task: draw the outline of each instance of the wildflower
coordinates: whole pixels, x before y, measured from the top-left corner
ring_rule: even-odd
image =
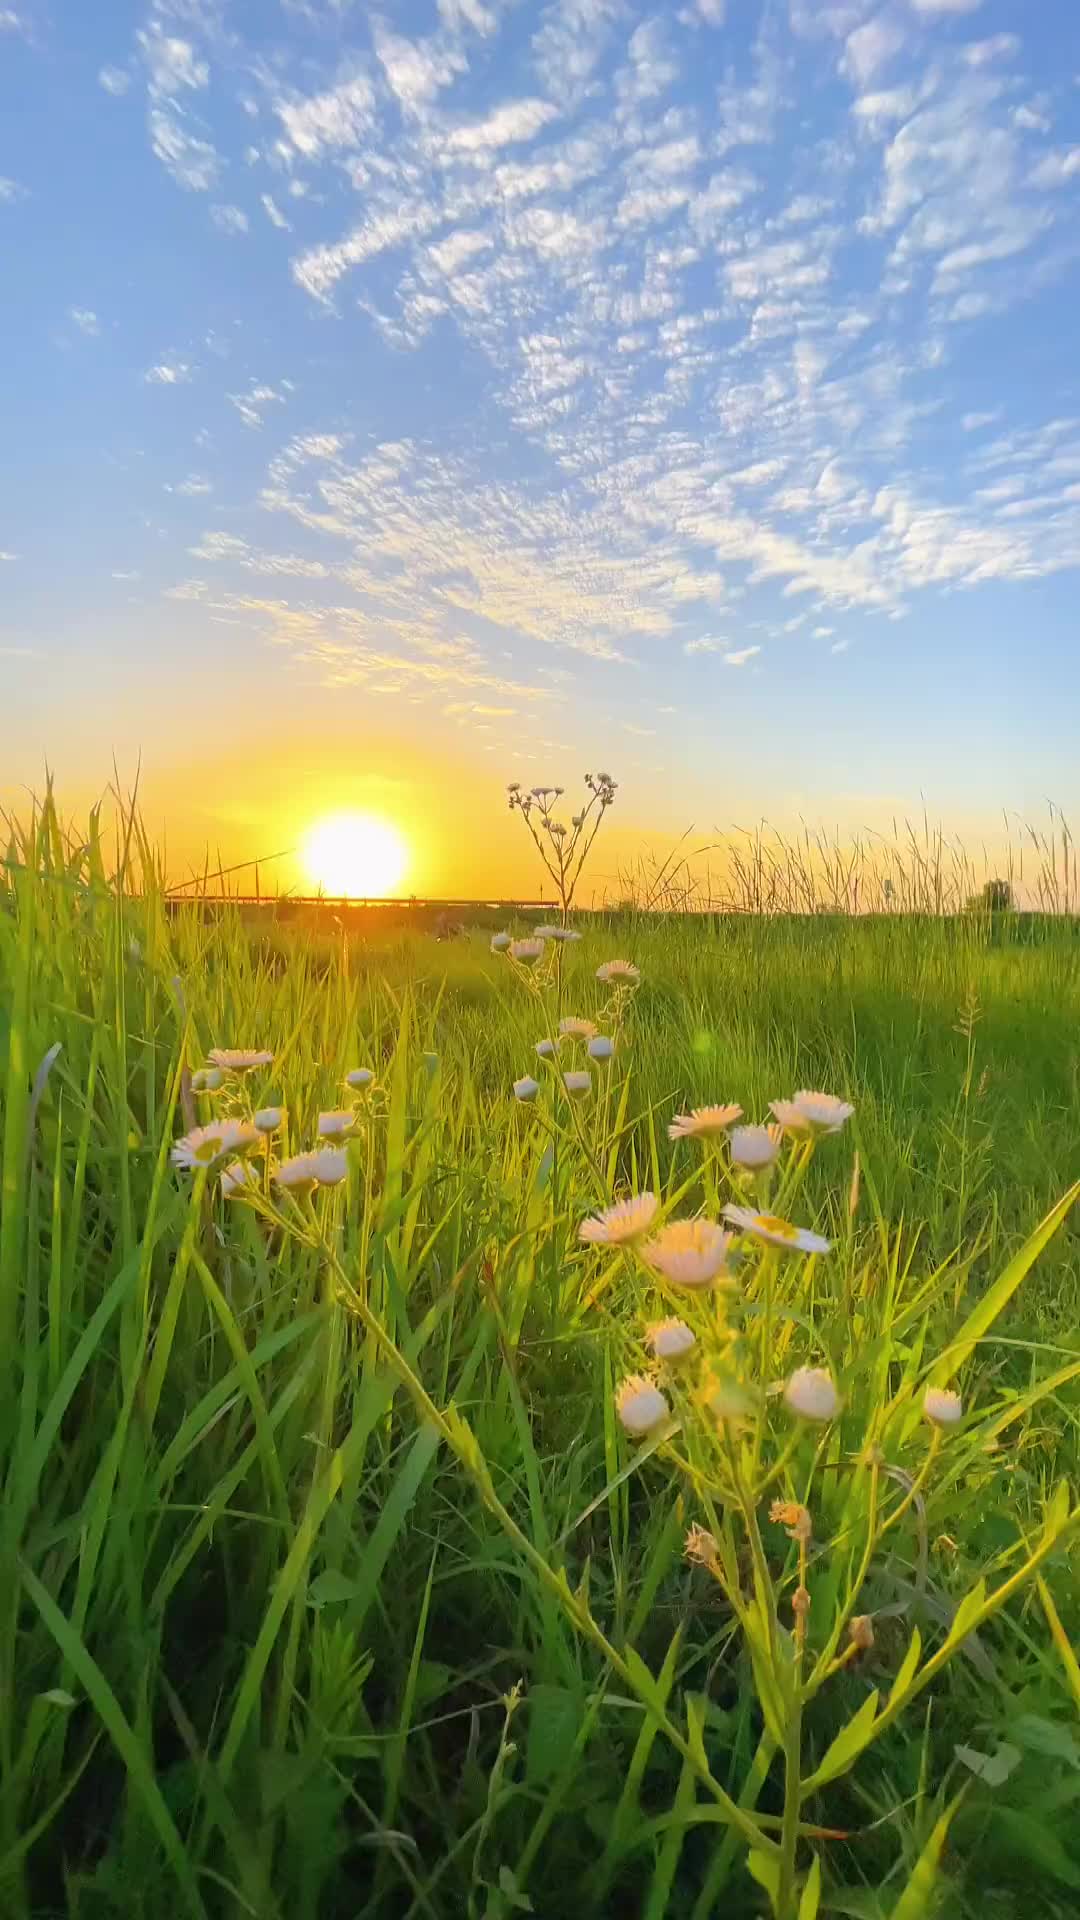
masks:
[[[566,1093],[573,1097],[580,1097],[589,1093],[592,1089],[592,1081],[591,1074],[586,1070],[567,1072],[563,1074],[563,1082]]]
[[[363,1090],[372,1084],[374,1077],[372,1070],[365,1068],[357,1068],[349,1072],[345,1078],[345,1084],[355,1090]]]
[[[489,950],[493,953],[502,953],[510,949],[512,938],[508,932],[502,931],[494,934],[491,938]]]
[[[742,1116],[742,1108],[738,1104],[724,1106],[716,1105],[692,1110],[689,1114],[677,1115],[667,1129],[670,1140],[695,1137],[713,1137],[723,1132]]]
[[[607,1063],[613,1057],[615,1050],[615,1043],[609,1036],[595,1035],[587,1042],[587,1052],[592,1059],[600,1064]]]
[[[295,1155],[281,1163],[275,1170],[273,1177],[275,1185],[288,1190],[309,1190],[317,1185],[336,1185],[346,1178],[348,1170],[347,1154],[342,1149],[326,1148]]]
[[[808,1543],[812,1536],[812,1523],[809,1511],[804,1505],[777,1499],[773,1501],[770,1508],[769,1519],[775,1524],[783,1525],[791,1539]]]
[[[539,1091],[539,1083],[534,1079],[528,1076],[524,1076],[513,1083],[513,1091],[516,1099],[522,1103],[529,1103],[535,1099]]]
[[[733,1128],[729,1137],[731,1159],[735,1165],[754,1172],[761,1171],[773,1165],[780,1151],[782,1131],[779,1126],[748,1125]]]
[[[597,1029],[595,1025],[586,1019],[573,1016],[567,1016],[559,1021],[559,1032],[563,1037],[588,1041],[596,1037]]]
[[[771,1110],[779,1124],[788,1132],[821,1135],[839,1132],[845,1121],[854,1114],[854,1106],[834,1096],[814,1091],[803,1090],[796,1093],[790,1101],[773,1101]]]
[[[261,1134],[270,1134],[279,1130],[283,1123],[284,1117],[284,1108],[271,1106],[257,1110],[253,1117],[253,1123]]]
[[[536,937],[553,940],[558,943],[567,944],[580,941],[582,937],[581,933],[573,929],[560,926],[545,925],[535,929]]]
[[[237,1160],[225,1168],[220,1177],[220,1188],[223,1198],[240,1198],[245,1190],[258,1187],[258,1176],[249,1162]]]
[[[719,1557],[718,1543],[712,1533],[695,1523],[690,1528],[685,1539],[684,1552],[686,1557],[713,1570],[718,1565]]]
[[[218,1067],[196,1069],[191,1076],[191,1090],[195,1093],[206,1093],[218,1091],[224,1083],[226,1077],[224,1071]]]
[[[769,1245],[810,1254],[825,1254],[831,1250],[831,1241],[806,1229],[800,1228],[774,1215],[756,1213],[751,1209],[729,1204],[724,1207],[724,1217],[740,1231]]]
[[[530,967],[534,965],[542,958],[545,944],[542,939],[534,937],[511,941],[508,949],[511,959],[521,965]]]
[[[535,1051],[540,1059],[549,1059],[554,1058],[557,1052],[558,1042],[545,1038],[536,1043]]]
[[[269,1066],[273,1062],[274,1054],[268,1051],[250,1051],[215,1048],[209,1050],[209,1057],[212,1063],[225,1071],[239,1074],[255,1069]]]
[[[640,970],[634,963],[623,959],[615,959],[604,963],[596,969],[596,980],[605,985],[625,985],[636,986],[640,980]]]
[[[875,1643],[872,1615],[858,1615],[851,1618],[848,1630],[851,1645],[860,1652],[870,1651]]]
[[[651,1324],[645,1328],[645,1341],[656,1358],[669,1361],[677,1359],[689,1352],[696,1345],[696,1337],[691,1328],[680,1319],[671,1317]]]
[[[321,1112],[318,1116],[317,1131],[320,1138],[331,1139],[345,1137],[352,1132],[356,1124],[356,1112],[352,1109]]]
[[[923,1403],[923,1412],[926,1419],[936,1427],[950,1427],[956,1425],[962,1418],[962,1400],[960,1395],[951,1390],[927,1386]]]
[[[715,1224],[704,1219],[670,1221],[642,1250],[642,1258],[673,1285],[691,1288],[704,1288],[719,1284],[734,1284],[726,1264],[732,1237]]]
[[[202,1166],[212,1167],[224,1159],[245,1153],[260,1145],[261,1137],[257,1129],[248,1123],[232,1119],[224,1119],[205,1126],[196,1127],[176,1142],[171,1152],[172,1165],[191,1172]]]
[[[510,794],[516,794],[521,792],[521,783],[517,780],[508,783],[506,791]]]
[[[615,1395],[618,1418],[626,1430],[634,1437],[647,1436],[670,1417],[670,1408],[664,1395],[652,1381],[642,1375],[631,1375],[621,1382]]]
[[[629,1244],[649,1231],[658,1210],[657,1197],[649,1191],[639,1195],[622,1200],[582,1222],[579,1228],[579,1239],[588,1243],[621,1246]]]
[[[840,1408],[840,1399],[831,1375],[826,1369],[802,1367],[793,1373],[784,1390],[784,1399],[791,1413],[809,1421],[828,1422],[836,1416]]]

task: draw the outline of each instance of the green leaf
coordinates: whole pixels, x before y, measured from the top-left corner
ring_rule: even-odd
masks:
[[[525,1778],[530,1787],[547,1783],[558,1773],[573,1743],[580,1720],[579,1702],[572,1691],[552,1684],[539,1683],[529,1689],[527,1696],[528,1724]]]
[[[890,1707],[901,1699],[909,1687],[917,1670],[921,1653],[921,1636],[918,1628],[915,1628],[903,1660],[895,1678],[888,1697],[888,1703]]]
[[[778,1910],[780,1886],[780,1866],[778,1858],[772,1855],[767,1855],[755,1849],[750,1851],[747,1858],[747,1867],[754,1880],[767,1892],[774,1915]]]
[[[978,1340],[984,1336],[1002,1312],[1039,1255],[1062,1224],[1080,1194],[1080,1181],[1077,1181],[1036,1228],[966,1319],[932,1375],[934,1384],[943,1385],[953,1378]]]
[[[937,1882],[939,1866],[950,1824],[963,1795],[958,1795],[938,1819],[921,1853],[910,1878],[890,1916],[890,1920],[926,1920],[930,1913],[930,1902]]]
[[[993,1755],[984,1754],[975,1749],[957,1744],[954,1749],[955,1757],[990,1788],[994,1789],[1003,1785],[1022,1760],[1021,1750],[1007,1742],[1002,1742]]]
[[[947,1638],[942,1649],[958,1645],[974,1627],[985,1608],[987,1597],[987,1582],[981,1578],[959,1604],[954,1615]]]
[[[1075,1768],[1080,1767],[1080,1745],[1069,1728],[1034,1714],[1024,1714],[1009,1722],[1009,1731],[1020,1745],[1027,1750],[1061,1760]]]
[[[327,1605],[346,1602],[355,1598],[361,1589],[356,1579],[350,1579],[337,1569],[325,1569],[310,1584],[307,1590],[307,1605],[316,1610]]]
[[[817,1920],[821,1896],[821,1870],[820,1855],[815,1855],[801,1895],[797,1916],[797,1920]]]
[[[806,1784],[806,1791],[816,1790],[847,1771],[861,1751],[868,1745],[872,1738],[879,1696],[875,1688],[866,1698],[854,1715],[835,1737],[811,1779]]]
[[[1018,1866],[1025,1859],[1060,1883],[1074,1890],[1080,1889],[1080,1869],[1054,1831],[1030,1813],[1017,1811],[1003,1804],[994,1811],[995,1837],[1004,1838],[1011,1864]]]

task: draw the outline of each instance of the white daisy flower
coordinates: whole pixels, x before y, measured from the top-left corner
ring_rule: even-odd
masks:
[[[599,1063],[606,1063],[611,1060],[615,1052],[615,1043],[609,1036],[595,1035],[587,1042],[587,1052],[592,1059]]]
[[[844,1124],[854,1113],[854,1106],[831,1095],[802,1089],[789,1101],[774,1101],[770,1107],[775,1118],[787,1132],[820,1135],[839,1132]]]
[[[927,1386],[923,1403],[923,1412],[926,1419],[935,1427],[950,1427],[959,1423],[962,1418],[963,1408],[961,1396],[951,1390]]]
[[[490,941],[490,952],[495,953],[504,953],[511,947],[512,937],[508,932],[502,931],[494,934]]]
[[[213,1064],[227,1072],[240,1073],[269,1066],[275,1057],[271,1051],[252,1051],[214,1048],[209,1050],[209,1058]]]
[[[696,1337],[691,1328],[680,1319],[672,1317],[651,1324],[645,1328],[645,1341],[656,1358],[670,1361],[682,1357],[696,1345]]]
[[[723,1133],[742,1116],[742,1108],[737,1104],[692,1109],[690,1113],[676,1116],[667,1129],[670,1140],[696,1137],[713,1138]]]
[[[717,1284],[733,1285],[733,1277],[727,1269],[727,1259],[733,1237],[707,1219],[671,1220],[642,1250],[642,1259],[673,1285],[696,1289],[707,1288]]]
[[[257,1110],[253,1117],[253,1123],[261,1134],[270,1134],[279,1130],[283,1123],[285,1112],[284,1108],[271,1106]]]
[[[636,964],[624,959],[615,959],[604,963],[596,969],[595,977],[601,984],[630,985],[636,986],[640,980],[640,971]]]
[[[766,1244],[787,1250],[811,1254],[827,1254],[831,1249],[831,1241],[806,1229],[800,1228],[774,1215],[764,1214],[729,1203],[723,1208],[724,1217],[740,1231]]]
[[[545,925],[535,929],[536,938],[548,939],[558,943],[567,944],[580,941],[582,937],[579,931],[561,926]]]
[[[522,1103],[529,1103],[535,1100],[539,1091],[539,1084],[533,1077],[525,1076],[513,1083],[513,1090],[515,1098]]]
[[[277,1186],[290,1190],[304,1190],[319,1185],[336,1185],[346,1178],[348,1171],[348,1158],[343,1149],[325,1148],[295,1155],[284,1161],[275,1169],[273,1180]]]
[[[352,1109],[321,1112],[318,1116],[317,1131],[320,1138],[331,1139],[346,1137],[351,1134],[356,1125],[356,1113]]]
[[[587,1070],[567,1072],[563,1074],[563,1082],[566,1093],[573,1097],[580,1097],[589,1093],[592,1089],[592,1079],[590,1074]]]
[[[790,1411],[799,1417],[810,1421],[827,1422],[835,1418],[840,1409],[840,1398],[831,1375],[826,1369],[805,1367],[795,1370],[784,1388],[784,1400]]]
[[[779,1126],[748,1125],[732,1128],[729,1138],[730,1153],[733,1164],[749,1171],[760,1171],[774,1164],[781,1150],[782,1130]]]
[[[558,1049],[558,1042],[545,1038],[536,1043],[535,1051],[540,1059],[551,1059],[555,1057]]]
[[[357,1090],[363,1090],[372,1084],[374,1077],[372,1070],[365,1068],[357,1068],[349,1072],[345,1078],[345,1083],[351,1088]]]
[[[586,1019],[574,1016],[566,1016],[559,1021],[559,1033],[566,1038],[588,1041],[596,1037],[597,1031],[595,1024]]]
[[[218,1067],[196,1069],[191,1075],[191,1090],[195,1093],[206,1093],[218,1091],[223,1085],[226,1077],[224,1071]]]
[[[171,1161],[174,1166],[189,1171],[195,1171],[201,1166],[213,1167],[223,1160],[248,1152],[261,1145],[261,1134],[251,1124],[233,1119],[223,1119],[190,1131],[176,1142],[171,1151]]]
[[[511,941],[508,949],[511,959],[521,965],[530,967],[536,964],[543,956],[545,945],[543,939],[532,937]]]
[[[649,1231],[657,1214],[659,1202],[651,1191],[613,1203],[610,1207],[583,1221],[579,1228],[579,1239],[588,1243],[618,1246],[629,1244]]]
[[[239,1198],[246,1191],[259,1188],[259,1178],[251,1164],[245,1161],[234,1161],[224,1169],[220,1177],[220,1188],[223,1198]]]
[[[627,1432],[636,1438],[644,1437],[661,1425],[670,1417],[670,1408],[664,1395],[654,1383],[640,1375],[632,1375],[621,1381],[615,1396],[617,1415]]]

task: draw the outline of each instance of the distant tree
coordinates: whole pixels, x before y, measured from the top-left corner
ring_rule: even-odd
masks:
[[[1002,878],[994,878],[987,881],[970,903],[973,909],[989,914],[997,914],[1011,911],[1015,905],[1010,883]]]

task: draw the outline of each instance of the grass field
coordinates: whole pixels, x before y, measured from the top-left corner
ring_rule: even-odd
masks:
[[[146,892],[127,898],[97,838],[73,853],[49,814],[15,850],[0,918],[3,1210],[0,1226],[0,1911],[5,1919],[258,1915],[260,1920],[539,1915],[706,1916],[1067,1916],[1080,1909],[1080,1611],[1074,1519],[1080,1391],[1080,1218],[1062,1205],[1080,1171],[1080,952],[1074,931],[1051,922],[1021,946],[984,918],[589,920],[581,941],[544,958],[546,988],[476,936],[446,946],[412,935],[359,944],[294,928],[275,943],[229,915],[166,914],[136,829],[120,868]],[[822,1087],[855,1105],[841,1133],[784,1148],[769,1204],[834,1243],[812,1259],[745,1242],[734,1291],[663,1284],[639,1257],[581,1243],[578,1224],[614,1197],[651,1189],[671,1214],[715,1219],[738,1191],[726,1151],[667,1137],[675,1113],[732,1100],[754,1121],[797,1087]],[[317,1113],[349,1105],[345,1073],[370,1066],[343,1182],[290,1196],[258,1176],[251,1200],[223,1199],[217,1171],[174,1169],[169,1151],[192,1122],[280,1102],[288,1111],[279,1156],[315,1145]],[[615,1415],[619,1379],[651,1370],[641,1328],[658,1313],[686,1317],[699,1357],[658,1375],[673,1416],[636,1442]],[[609,1024],[617,1010],[619,1049],[579,1102],[560,1093],[562,1067],[536,1061],[535,1043],[561,1012]],[[844,1408],[823,1424],[794,1421],[774,1387],[803,1365],[830,1370]],[[273,1065],[196,1095],[187,1077],[218,1046],[272,1050]],[[926,1382],[963,1394],[961,1425],[931,1429],[919,1413]],[[642,981],[615,1006],[594,970],[616,954],[636,962]],[[539,1097],[515,1102],[511,1082],[535,1070]],[[812,1521],[770,1521],[774,1498]],[[873,1645],[848,1631],[868,1615]]]

